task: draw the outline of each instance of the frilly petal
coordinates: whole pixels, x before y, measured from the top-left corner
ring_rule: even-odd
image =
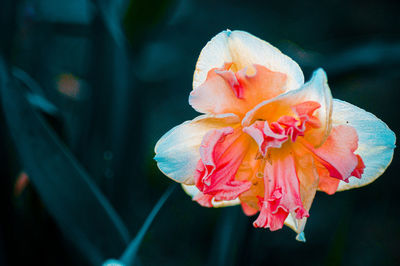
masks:
[[[212,199],[211,202],[212,203],[212,207],[217,207],[215,208],[221,207],[225,207],[238,205],[241,203],[238,197],[237,199],[226,201],[216,201]],[[199,193],[201,193],[197,187],[193,185],[188,185],[182,184],[182,187],[185,192],[190,196],[192,197],[192,199],[196,197]]]
[[[332,121],[333,125],[349,125],[355,128],[358,134],[359,141],[357,151],[356,149],[355,154],[359,154],[364,162],[365,166],[361,179],[353,177],[349,178],[349,184],[341,181],[337,191],[341,191],[366,185],[372,182],[382,174],[391,162],[395,146],[396,136],[388,127],[385,123],[372,114],[360,108],[341,100],[333,99],[333,108]]]
[[[194,199],[203,206],[212,207],[212,198],[216,201],[220,201],[224,200],[228,201],[236,198],[242,193],[248,190],[251,186],[251,182],[245,180],[241,181],[235,179],[236,174],[245,157],[252,140],[247,135],[243,134],[240,127],[235,130],[231,127],[224,127],[226,128],[211,130],[205,135],[200,146],[200,151],[201,159],[198,164],[194,177],[196,186],[203,194],[195,197]]]
[[[195,70],[193,82],[193,88],[195,89],[203,83],[206,79],[208,71],[212,69],[222,67],[227,62],[232,62],[236,64],[239,69],[255,64],[263,65],[270,70],[283,73],[287,75],[287,83],[286,90],[298,89],[304,82],[304,76],[298,64],[290,58],[282,53],[276,48],[270,44],[244,31],[233,31],[227,30],[218,34],[208,42],[201,52]]]
[[[258,119],[270,121],[277,121],[282,115],[296,116],[295,112],[292,107],[307,101],[311,101],[319,103],[321,107],[314,111],[314,116],[318,118],[320,123],[319,127],[312,130],[306,134],[305,139],[316,147],[320,146],[326,139],[330,132],[331,128],[332,96],[327,82],[327,78],[325,73],[322,69],[318,69],[313,75],[310,81],[305,84],[300,88],[280,95],[272,99],[262,102],[248,112],[242,121],[242,126],[248,126]]]
[[[190,93],[189,99],[189,103],[197,112],[214,114],[233,113],[242,117],[250,110],[262,101],[271,99],[285,92],[285,88],[287,80],[286,75],[279,72],[272,71],[263,66],[255,64],[240,70],[235,73],[229,69],[232,64],[225,64],[224,68],[216,68],[212,69],[208,72],[207,79],[203,83]]]
[[[203,137],[209,130],[232,126],[238,123],[239,119],[236,115],[230,114],[226,114],[224,115],[215,116],[203,115],[198,117],[191,121],[187,121],[173,128],[160,138],[155,147],[155,159],[159,168],[165,175],[178,182],[190,185],[195,183],[193,178],[196,168],[196,166],[200,158],[199,148]]]
[[[319,179],[316,169],[315,165],[315,161],[312,155],[299,145],[294,144],[294,152],[296,155],[296,166],[297,174],[299,179],[301,199],[304,207],[307,211],[309,211],[318,187],[318,183]],[[305,242],[305,236],[303,232],[307,221],[307,217],[303,217],[302,219],[297,219],[295,213],[290,213],[286,219],[284,223],[293,230],[297,233],[296,240],[300,241]]]
[[[257,219],[253,224],[256,227],[270,228],[271,231],[281,229],[285,220],[290,213],[295,213],[295,218],[300,220],[309,216],[308,211],[304,208],[300,193],[300,185],[298,173],[294,157],[290,152],[279,152],[276,150],[270,153],[271,163],[266,161],[264,171],[264,177],[265,195],[261,202],[261,206],[260,213]],[[312,202],[313,194],[311,200]]]

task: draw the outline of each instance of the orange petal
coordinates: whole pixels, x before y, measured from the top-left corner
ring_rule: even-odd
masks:
[[[225,68],[215,68],[210,70],[208,74],[205,82],[192,91],[189,98],[189,102],[195,110],[204,113],[216,114],[233,113],[242,117],[250,110],[262,101],[270,99],[277,96],[285,91],[286,75],[278,72],[274,72],[260,65],[253,65],[247,68],[240,70],[235,73],[231,70],[227,69],[232,64],[225,64]]]
[[[259,210],[255,208],[252,207],[245,202],[241,202],[241,206],[244,213],[248,216],[252,216],[256,214]]]
[[[299,179],[301,200],[304,208],[308,212],[310,209],[318,187],[319,178],[315,164],[315,161],[313,157],[309,152],[299,145],[293,144],[293,150],[296,154],[296,168],[298,179]],[[292,228],[298,234],[296,239],[301,241],[305,241],[303,230],[304,230],[307,221],[307,217],[304,217],[298,220],[295,214],[296,213],[292,213],[288,219],[291,219],[290,223],[285,222],[285,224]]]
[[[314,115],[320,122],[320,127],[309,130],[305,136],[307,141],[317,147],[321,145],[326,139],[329,134],[331,125],[332,97],[328,86],[325,72],[321,69],[318,69],[314,74],[311,80],[302,86],[300,89],[288,92],[270,100],[262,102],[246,114],[246,115],[242,121],[242,125],[245,126],[251,125],[257,119],[269,121],[278,121],[279,118],[283,116],[297,116],[295,107],[305,102],[317,102],[321,107],[314,111]]]
[[[239,197],[242,204],[243,209],[247,215],[254,215],[248,210],[259,210],[259,198],[264,196],[264,188],[263,175],[264,177],[263,169],[265,162],[260,155],[257,144],[254,142],[252,142],[245,157],[242,162],[241,166],[240,166],[236,175],[236,180],[243,181],[247,180],[251,182],[251,186],[250,189],[242,193]],[[243,204],[244,202],[246,205],[245,207]]]
[[[326,168],[321,165],[321,166],[317,168],[319,179],[318,189],[325,192],[330,195],[334,194],[337,190],[340,180],[336,178],[330,177],[329,172]]]

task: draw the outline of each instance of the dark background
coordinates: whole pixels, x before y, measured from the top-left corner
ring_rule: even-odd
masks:
[[[373,113],[386,122],[397,135],[400,131],[399,108],[400,90],[400,6],[398,1],[340,1],[334,0],[294,1],[126,0],[59,0],[0,0],[0,81],[2,109],[0,116],[0,249],[0,265],[99,265],[108,258],[118,258],[139,229],[156,202],[172,182],[158,170],[152,158],[155,142],[170,128],[197,115],[188,102],[195,63],[202,47],[217,33],[228,28],[245,30],[269,42],[298,62],[308,80],[313,70],[319,67],[326,69],[333,97],[348,101]],[[317,192],[305,231],[307,240],[305,244],[294,241],[295,233],[286,228],[276,232],[252,228],[253,217],[246,217],[239,207],[220,209],[201,208],[178,187],[163,207],[145,236],[139,250],[136,265],[337,265],[400,265],[398,245],[400,235],[399,172],[400,163],[396,152],[392,164],[376,182],[363,188],[338,193],[332,196]]]

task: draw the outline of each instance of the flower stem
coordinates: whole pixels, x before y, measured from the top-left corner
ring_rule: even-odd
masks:
[[[120,258],[120,262],[124,265],[128,266],[133,264],[135,260],[137,252],[140,246],[142,240],[150,226],[155,217],[175,188],[177,184],[172,184],[174,185],[170,185],[153,208],[151,212],[146,219],[143,225],[139,231],[136,236],[131,242],[124,252]]]

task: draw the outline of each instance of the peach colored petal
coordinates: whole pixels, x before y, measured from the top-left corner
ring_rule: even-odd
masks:
[[[241,206],[244,213],[248,216],[252,216],[258,213],[259,210],[250,206],[250,205],[245,202],[241,202]]]
[[[329,172],[324,168],[319,168],[319,171],[318,171],[320,179],[319,180],[318,188],[320,191],[324,191],[326,193],[330,195],[334,194],[337,190],[340,180],[329,176]]]
[[[301,199],[303,206],[307,212],[309,212],[317,190],[319,182],[319,176],[316,169],[315,165],[315,161],[312,155],[305,150],[304,148],[300,148],[300,145],[293,145],[292,150],[295,150],[296,154],[295,158],[297,175],[299,180],[300,188],[300,193]],[[304,217],[298,220],[294,212],[293,214],[294,224],[294,229],[298,235],[297,239],[300,240],[305,237],[302,236],[305,225],[307,221],[307,217]]]
[[[246,103],[246,112],[250,110],[260,103],[261,100],[266,100],[271,99],[285,92],[285,84],[287,80],[287,75],[282,73],[270,70],[262,65],[254,64],[240,70],[236,73],[237,79],[239,83],[243,88],[242,98]]]
[[[298,119],[292,116],[285,115],[280,117],[276,122],[268,123],[268,121],[255,121],[252,125],[243,128],[243,131],[251,136],[256,142],[262,155],[266,157],[268,148],[279,148],[289,139],[294,143],[299,136],[305,136],[306,131],[308,132],[312,129],[320,126],[319,119],[312,114],[321,106],[318,103],[309,101],[292,106],[292,108],[298,117]]]
[[[262,102],[248,112],[242,121],[242,126],[248,126],[257,120],[276,121],[281,117],[285,115],[290,116],[297,117],[296,110],[296,106],[305,102],[317,102],[322,106],[315,111],[314,115],[319,121],[318,128],[314,128],[306,134],[305,138],[316,147],[320,146],[326,139],[329,134],[331,127],[331,119],[332,97],[328,86],[325,72],[321,69],[318,69],[313,75],[312,79],[297,90],[291,91],[284,94],[280,95],[273,99]]]
[[[214,68],[209,71],[206,81],[190,93],[189,102],[195,110],[199,112],[212,114],[233,113],[242,117],[250,110],[262,101],[275,97],[284,92],[284,88],[286,80],[286,75],[278,72],[274,72],[269,70],[263,66],[259,65],[253,65],[247,68],[240,70],[236,73],[229,69],[233,64],[225,64],[224,68]]]
[[[189,98],[189,103],[196,111],[204,113],[216,114],[229,113],[240,114],[246,111],[243,105],[243,101],[236,97],[234,90],[231,88],[231,84],[224,79],[224,77],[216,73],[216,69],[211,69],[208,74],[206,81],[196,89],[191,92]],[[221,71],[223,69],[218,69]]]
[[[319,177],[318,190],[322,191],[330,195],[334,194],[336,191],[338,187],[340,180],[340,179],[332,177],[331,177],[329,172],[321,163],[316,160],[315,162],[314,160],[315,167]]]
[[[250,181],[251,185],[250,189],[242,193],[239,197],[242,204],[243,209],[247,215],[252,215],[249,211],[250,208],[258,212],[259,208],[259,198],[264,196],[264,184],[263,179],[264,173],[263,169],[265,161],[259,153],[257,144],[252,141],[246,155],[241,164],[236,175],[236,180],[243,181]],[[243,205],[245,202],[246,206]]]
[[[351,176],[359,164],[359,156],[353,153],[357,148],[358,142],[358,138],[356,130],[353,127],[342,125],[333,128],[325,143],[317,149],[315,149],[310,145],[303,141],[302,143],[314,154],[316,159],[328,170],[330,176],[345,181]]]

